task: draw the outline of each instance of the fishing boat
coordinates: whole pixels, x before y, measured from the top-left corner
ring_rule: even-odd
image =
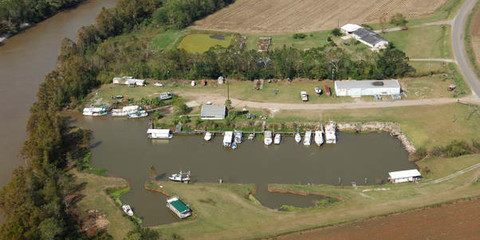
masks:
[[[298,143],[300,143],[302,139],[301,135],[298,131],[295,135],[295,141]]]
[[[277,133],[278,134],[275,134],[274,140],[274,144],[279,145],[281,142],[281,134]]]
[[[255,133],[251,133],[250,135],[249,133],[248,140],[254,140],[255,136]]]
[[[241,131],[234,131],[234,142],[238,144],[242,143],[242,135],[243,135]]]
[[[84,108],[83,111],[83,115],[86,116],[102,116],[107,115],[108,112],[106,111],[108,110],[106,106],[101,106],[103,107],[92,107]]]
[[[122,208],[125,213],[129,216],[133,216],[134,214],[132,208],[131,209],[130,205],[126,204],[121,206],[123,207]]]
[[[171,181],[176,182],[183,182],[188,183],[190,180],[190,171],[186,172],[184,172],[180,171],[179,173],[175,173],[171,175],[168,179]]]
[[[227,131],[224,133],[223,146],[228,148],[229,146],[230,148],[233,140],[233,132],[231,131]]]
[[[322,89],[319,87],[315,87],[314,89],[316,94],[319,95],[322,93]]]
[[[271,145],[273,141],[272,136],[273,135],[272,131],[265,131],[264,134],[264,144],[268,146],[269,145]]]
[[[326,125],[325,129],[325,133],[326,143],[329,144],[335,144],[336,142],[336,123],[332,121],[330,121],[329,124]]]
[[[177,197],[173,197],[168,199],[167,198],[167,203],[166,205],[175,215],[181,219],[187,218],[187,217],[191,216],[191,214],[192,210],[184,203]]]
[[[205,141],[210,141],[211,140],[213,136],[212,132],[206,132],[204,138]]]
[[[236,142],[233,142],[231,145],[232,150],[233,149],[236,149],[238,146]]]
[[[148,116],[148,112],[146,112],[146,111],[142,109],[143,110],[140,110],[135,113],[130,114],[126,117],[130,119],[139,118],[147,117]]]
[[[306,131],[305,134],[303,144],[307,146],[310,145],[311,145],[311,141],[312,131]]]
[[[321,146],[324,142],[323,135],[323,130],[317,130],[316,132],[315,130],[315,135],[314,140],[317,146]]]
[[[122,117],[127,116],[131,114],[133,114],[137,112],[141,109],[139,106],[135,105],[130,105],[132,106],[126,106],[121,109],[113,109],[111,115],[111,116],[118,117]]]

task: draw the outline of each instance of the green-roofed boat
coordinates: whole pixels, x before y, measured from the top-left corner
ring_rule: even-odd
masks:
[[[187,218],[187,217],[191,216],[191,214],[192,210],[177,197],[173,197],[168,199],[167,200],[167,204],[166,206],[181,219]]]

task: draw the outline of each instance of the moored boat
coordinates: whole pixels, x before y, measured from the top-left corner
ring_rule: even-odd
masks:
[[[311,141],[312,131],[306,131],[305,134],[303,144],[307,146],[310,145],[311,145]]]
[[[206,132],[204,138],[205,141],[210,141],[211,140],[213,136],[212,132]]]
[[[190,180],[190,171],[186,172],[184,172],[180,171],[179,173],[175,173],[168,177],[169,180],[175,182],[183,182],[188,183]]]
[[[325,133],[326,143],[329,144],[335,144],[336,142],[336,123],[332,121],[330,121],[325,127]]]
[[[302,139],[301,135],[298,131],[296,134],[295,132],[295,141],[298,143],[300,143]]]
[[[254,140],[255,136],[255,133],[251,133],[250,135],[249,133],[248,140]]]
[[[274,144],[279,145],[281,142],[281,134],[277,133],[278,134],[275,134],[274,140]]]
[[[187,218],[187,217],[191,216],[191,214],[192,210],[184,203],[177,197],[173,197],[168,199],[167,200],[167,205],[166,205],[175,215],[181,219]]]
[[[134,214],[132,208],[131,209],[130,205],[126,204],[121,206],[123,207],[122,208],[125,213],[129,216],[133,216]]]
[[[233,142],[231,145],[232,150],[233,149],[236,149],[238,146],[236,142]]]
[[[148,112],[146,112],[146,111],[142,109],[143,110],[140,110],[134,113],[128,115],[127,118],[133,119],[134,118],[141,118],[146,117],[148,116]]]
[[[242,131],[234,131],[234,142],[238,144],[242,143],[242,135],[243,135]]]
[[[229,146],[230,148],[233,140],[233,132],[231,131],[228,131],[224,132],[223,146],[228,148]]]
[[[321,146],[324,142],[323,135],[323,131],[318,130],[314,132],[316,133],[315,134],[314,139],[315,143],[317,146]]]
[[[130,114],[132,114],[137,112],[142,109],[139,107],[141,106],[134,105],[130,105],[132,106],[126,106],[121,109],[113,109],[111,113],[111,116],[118,117],[122,117],[127,116]]]
[[[272,136],[273,135],[272,131],[265,131],[264,134],[264,144],[268,146],[269,145],[271,145],[273,141]]]
[[[108,110],[106,106],[101,106],[103,107],[92,107],[84,108],[83,111],[83,115],[86,116],[102,116],[107,115],[108,112],[106,111]]]

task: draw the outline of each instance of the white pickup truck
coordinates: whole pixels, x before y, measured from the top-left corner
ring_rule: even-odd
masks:
[[[302,101],[304,102],[308,101],[308,95],[306,91],[301,91],[301,93],[300,93]]]

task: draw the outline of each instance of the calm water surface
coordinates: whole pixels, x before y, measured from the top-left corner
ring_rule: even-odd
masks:
[[[131,184],[132,188],[131,192],[122,197],[122,201],[131,204],[147,226],[171,222],[175,220],[165,207],[165,198],[162,194],[146,192],[143,187],[149,176],[149,167],[154,166],[162,179],[166,179],[171,174],[180,170],[191,170],[193,180],[204,182],[217,182],[220,178],[229,183],[255,183],[265,189],[267,183],[314,184],[338,184],[340,176],[344,185],[349,185],[353,180],[362,185],[367,177],[368,184],[375,184],[377,179],[386,179],[388,171],[400,170],[414,168],[414,164],[407,160],[408,155],[398,140],[388,134],[338,134],[338,144],[319,147],[296,144],[292,138],[286,137],[281,145],[265,147],[261,141],[246,141],[235,150],[225,150],[222,146],[222,136],[218,136],[211,142],[205,142],[202,136],[176,137],[169,141],[151,141],[146,138],[147,121],[107,117],[89,118],[78,116],[77,124],[94,131],[92,164],[96,167],[108,169],[109,174],[126,178]],[[265,191],[259,191],[256,197],[266,206],[276,208],[284,204],[307,206],[312,204],[313,199],[291,196],[285,200],[284,194],[270,194]]]

